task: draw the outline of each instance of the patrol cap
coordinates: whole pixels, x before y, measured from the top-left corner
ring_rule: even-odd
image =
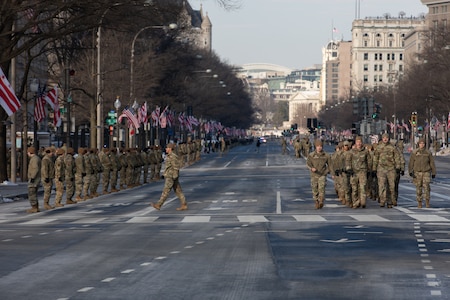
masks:
[[[361,140],[362,142],[362,137],[361,136],[357,136],[356,138],[355,136],[355,142],[357,140]]]
[[[48,147],[45,149],[45,153],[51,153],[52,152],[52,148]]]
[[[59,155],[65,154],[64,153],[64,149],[60,148],[56,150],[56,154]]]
[[[166,148],[175,149],[175,144],[174,143],[170,143],[166,145]]]
[[[67,153],[70,154],[74,154],[74,149],[72,147],[68,147],[70,148],[67,148]]]
[[[323,146],[323,144],[322,140],[318,139],[316,139],[314,143],[315,146]]]
[[[36,153],[36,149],[33,147],[28,147],[28,152],[31,154],[35,154]]]
[[[389,138],[389,134],[388,133],[384,133],[383,135],[382,133],[382,138],[386,138],[384,137]]]
[[[346,141],[343,142],[343,146],[350,146],[350,142],[346,140]]]
[[[423,138],[419,138],[418,143],[418,144],[421,143],[425,143],[425,139]]]

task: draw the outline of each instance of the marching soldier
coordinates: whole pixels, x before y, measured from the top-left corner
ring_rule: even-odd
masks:
[[[27,210],[27,213],[35,213],[39,212],[39,206],[37,197],[37,193],[41,179],[41,159],[36,153],[36,149],[33,147],[29,147],[27,154],[30,158],[28,166],[28,197],[31,207],[31,208]]]
[[[75,165],[76,169],[75,174],[75,200],[78,201],[83,201],[83,199],[81,196],[83,189],[83,182],[84,178],[86,175],[85,160],[83,155],[85,150],[84,148],[79,148],[77,157],[75,159]]]
[[[351,183],[352,197],[352,207],[355,208],[361,207],[364,208],[366,207],[366,198],[367,174],[372,168],[372,163],[371,156],[367,150],[364,146],[362,141],[362,137],[359,136],[355,138],[355,147],[349,152],[352,154],[346,157],[346,166],[348,166],[352,174],[350,179]]]
[[[109,190],[108,192],[110,182],[111,172],[112,167],[111,160],[109,156],[109,149],[107,148],[103,148],[103,150],[98,154],[101,164],[103,173],[102,178],[102,182],[103,194],[109,194]]]
[[[436,174],[436,169],[435,165],[434,158],[429,150],[425,148],[425,140],[421,138],[418,143],[419,148],[414,150],[411,155],[408,167],[409,174],[413,179],[413,181],[416,187],[416,199],[418,203],[418,208],[422,208],[422,203],[424,197],[425,199],[426,208],[430,208],[430,186],[431,178],[435,178]]]
[[[43,158],[41,162],[41,177],[43,178],[44,196],[44,208],[48,210],[55,208],[49,204],[50,197],[51,195],[51,191],[55,174],[54,163],[52,157],[53,157],[53,153],[51,148],[46,148],[44,157]]]
[[[120,186],[118,190],[117,188],[118,178],[118,174],[121,169],[121,165],[118,157],[117,150],[116,148],[111,148],[110,151],[110,157],[112,169],[111,170],[111,178],[110,182],[111,190],[112,192],[116,192],[120,190]]]
[[[67,153],[64,159],[65,167],[65,173],[66,195],[66,204],[74,204],[77,202],[72,200],[74,193],[75,174],[76,172],[75,160],[73,156],[74,154],[74,150],[72,147],[68,147],[70,148],[67,148]]]
[[[389,141],[389,134],[386,133],[382,135],[382,141],[378,144],[374,153],[373,162],[373,170],[377,172],[378,185],[380,202],[380,207],[384,207],[387,201],[387,207],[391,209],[393,205],[396,205],[395,194],[395,181],[396,173],[400,173],[401,169],[399,155],[395,148]],[[387,194],[388,189],[390,190],[389,199]]]
[[[55,171],[55,186],[56,192],[55,203],[55,207],[62,207],[64,206],[61,202],[64,191],[65,171],[65,164],[64,160],[65,152],[63,148],[60,148],[56,150]]]
[[[323,145],[321,140],[317,139],[314,143],[315,147],[315,151],[311,152],[308,156],[307,161],[307,166],[310,171],[311,177],[311,183],[313,198],[315,202],[315,208],[319,209],[323,208],[324,204],[325,196],[326,178],[327,174],[331,172],[331,160],[329,155],[323,151]]]

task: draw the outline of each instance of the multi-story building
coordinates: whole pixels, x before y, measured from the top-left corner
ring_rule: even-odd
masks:
[[[343,100],[349,99],[351,87],[351,71],[352,63],[351,59],[352,43],[351,41],[330,41],[322,50],[322,61],[321,84],[321,105],[335,104]]]
[[[351,82],[352,90],[356,92],[372,89],[376,90],[381,87],[387,87],[391,86],[401,77],[404,72],[405,64],[405,37],[416,28],[425,24],[425,17],[405,17],[401,15],[397,17],[392,17],[386,15],[382,17],[370,17],[363,19],[354,20],[352,26],[352,80]]]
[[[212,47],[212,24],[207,14],[204,13],[201,5],[200,10],[194,10],[191,6],[188,1],[183,1],[184,9],[180,17],[180,26],[184,29],[179,39],[196,47],[207,51],[211,53]]]

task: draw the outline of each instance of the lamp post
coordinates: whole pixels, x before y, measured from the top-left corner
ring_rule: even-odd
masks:
[[[147,26],[140,29],[135,35],[132,41],[131,51],[130,60],[130,96],[129,98],[130,102],[133,101],[134,91],[134,61],[135,43],[138,37],[144,30],[151,29],[163,29],[167,28],[173,30],[178,28],[178,25],[174,23],[170,24],[168,25],[170,26],[163,26],[159,25],[155,26]]]
[[[116,117],[117,123],[116,122],[117,128],[117,136],[116,147],[119,148],[120,146],[120,141],[119,143],[120,137],[120,123],[118,118],[119,116],[119,110],[121,106],[121,102],[119,98],[119,96],[118,95],[114,103],[114,106],[116,110],[117,118]]]
[[[36,110],[37,100],[37,93],[39,89],[39,83],[37,79],[33,79],[31,83],[30,84],[30,90],[34,95],[34,107]],[[36,118],[32,118],[34,119],[33,130],[33,145],[37,152],[38,147],[37,134],[37,128],[38,124]]]

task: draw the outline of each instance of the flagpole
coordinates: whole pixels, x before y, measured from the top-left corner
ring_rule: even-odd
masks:
[[[11,173],[10,178],[11,182],[16,183],[17,169],[17,160],[16,137],[16,117],[15,113],[10,116],[12,122],[10,130],[11,150]],[[11,86],[15,88],[16,70],[16,59],[14,56],[11,60],[10,76],[11,80]],[[14,32],[14,28],[13,26],[13,30]]]

